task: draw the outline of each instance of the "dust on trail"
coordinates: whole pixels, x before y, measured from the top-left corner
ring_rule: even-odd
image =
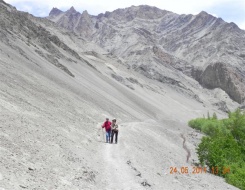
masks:
[[[125,154],[127,146],[126,147],[125,142],[127,135],[127,130],[120,128],[118,143],[119,144],[115,144],[105,143],[103,142],[101,147],[103,163],[104,166],[103,177],[105,188],[106,189],[111,189],[109,190],[118,189],[124,189],[122,190],[131,189],[142,189],[142,187],[138,181],[134,174],[130,168],[127,163],[127,159],[125,156]],[[123,133],[123,137],[120,137],[120,132]]]

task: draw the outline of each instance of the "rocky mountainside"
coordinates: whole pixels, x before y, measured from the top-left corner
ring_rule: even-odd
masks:
[[[82,14],[76,12],[74,8],[65,13],[54,8],[49,15],[56,23],[45,18],[37,18],[27,13],[18,11],[12,6],[0,0],[0,137],[0,190],[41,189],[77,190],[82,189],[171,189],[237,189],[225,183],[223,179],[209,173],[197,174],[191,173],[194,165],[197,161],[197,157],[195,149],[202,135],[187,126],[188,120],[215,112],[218,117],[226,117],[225,111],[236,109],[239,104],[230,99],[226,92],[220,89],[211,90],[204,88],[195,80],[191,78],[193,71],[192,66],[189,62],[167,51],[163,46],[154,43],[156,39],[149,34],[145,27],[138,28],[139,24],[148,24],[152,27],[165,16],[172,13],[155,8],[145,12],[139,11],[134,12],[128,11],[126,18],[122,12],[126,10],[116,10],[120,13],[107,13],[96,17],[88,15],[87,11]],[[106,117],[117,118],[119,126],[119,137],[118,144],[106,144],[104,138],[105,134],[101,126]],[[175,166],[179,169],[184,166],[189,168],[189,174],[171,174],[170,168]],[[144,6],[130,8],[134,10],[149,9]],[[68,21],[74,17],[72,24]],[[78,17],[81,23],[75,22]],[[116,17],[121,20],[116,22]]]
[[[72,8],[65,12],[58,11],[54,8],[50,13],[49,19],[55,22],[60,26],[64,27],[82,36],[86,39],[91,40],[110,53],[118,57],[127,65],[132,69],[144,74],[146,76],[163,82],[176,81],[181,84],[181,80],[161,71],[169,67],[176,77],[176,70],[180,71],[184,74],[193,78],[199,82],[203,87],[211,89],[220,88],[226,92],[235,102],[242,103],[245,99],[245,83],[244,79],[245,75],[245,31],[238,28],[237,24],[231,23],[227,23],[220,18],[217,18],[203,11],[196,15],[179,15],[165,10],[161,10],[155,7],[145,6],[134,6],[124,9],[120,9],[95,16],[90,15],[85,11],[81,14],[76,11]]]

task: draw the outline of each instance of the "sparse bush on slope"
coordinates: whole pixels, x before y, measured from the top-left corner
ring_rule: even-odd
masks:
[[[213,117],[203,118],[199,118],[189,121],[189,126],[202,132],[208,136],[203,137],[197,149],[198,157],[201,165],[206,165],[211,172],[213,168],[218,168],[216,174],[225,178],[227,182],[243,190],[245,190],[245,114],[238,109],[234,112],[229,114],[227,119],[218,120],[216,114],[213,115]],[[230,172],[224,172],[223,168],[230,168]]]

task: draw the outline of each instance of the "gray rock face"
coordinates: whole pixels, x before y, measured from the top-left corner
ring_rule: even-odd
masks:
[[[52,10],[50,13],[48,18],[53,21],[57,23],[60,26],[81,35],[86,38],[88,38],[92,35],[91,31],[93,31],[94,24],[91,18],[92,18],[88,13],[87,11],[84,11],[82,14],[76,11],[74,7],[71,7],[68,11],[64,12],[60,11],[56,9],[52,9]]]
[[[241,30],[233,23],[226,23],[221,18],[217,18],[203,11],[196,15],[178,15],[155,7],[145,6],[133,6],[125,9],[118,9],[112,12],[106,12],[95,17],[89,16],[87,12],[82,14],[82,16],[77,13],[72,16],[68,16],[66,12],[58,21],[51,19],[59,25],[72,30],[78,34],[88,38],[109,52],[125,60],[129,67],[136,69],[142,65],[148,68],[143,72],[147,76],[151,76],[150,72],[154,72],[154,66],[161,67],[164,71],[164,67],[173,68],[179,70],[186,75],[191,76],[202,84],[205,88],[220,88],[226,91],[232,99],[240,103],[244,101],[244,81],[241,80],[245,73],[245,31]],[[211,64],[217,62],[222,63],[222,68],[218,68],[220,64]],[[191,75],[191,70],[201,70],[203,72],[193,71]],[[216,71],[214,75],[213,66]],[[160,72],[161,76],[165,74]]]
[[[79,60],[83,59],[76,52],[69,47],[56,36],[52,34],[40,25],[35,24],[32,20],[32,16],[26,13],[18,12],[13,8],[9,6],[8,7],[0,6],[1,16],[0,22],[1,26],[0,31],[1,41],[13,49],[15,49],[27,59],[29,60],[29,58],[26,54],[22,47],[14,42],[19,40],[26,43],[28,44],[26,45],[35,47],[35,52],[41,57],[45,59],[57,67],[61,69],[74,78],[74,75],[68,70],[66,66],[62,65],[59,61],[59,59],[70,59],[62,53],[61,50],[65,52]],[[14,41],[9,41],[12,37]],[[12,9],[11,13],[8,9]],[[40,51],[39,45],[42,49]]]
[[[151,20],[158,19],[162,17],[166,14],[168,13],[168,11],[164,11],[158,8],[144,5],[140,5],[142,6],[132,6],[128,8],[124,9],[118,9],[112,12],[106,12],[105,14],[101,14],[96,18],[99,18],[104,17],[109,19],[111,18],[120,21],[129,21],[133,20],[137,18],[142,19],[147,19]]]
[[[244,78],[242,72],[240,75],[239,71],[235,71],[234,68],[230,67],[223,63],[217,62],[219,63],[212,64],[207,66],[205,70],[203,72],[201,71],[195,73],[194,76],[204,87],[211,89],[216,88],[220,88],[227,92],[230,96],[231,98],[240,103],[244,102],[245,96],[245,83]]]
[[[243,103],[240,107],[240,109],[245,110],[245,103]]]
[[[54,17],[59,15],[64,12],[62,12],[62,11],[56,8],[53,8],[49,14],[50,17],[54,16],[52,17]]]

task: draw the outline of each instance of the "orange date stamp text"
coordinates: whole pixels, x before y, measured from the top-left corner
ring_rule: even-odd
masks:
[[[209,172],[216,175],[219,174],[220,171],[222,174],[226,174],[230,173],[230,167],[225,167],[221,168],[217,167],[211,167],[209,171],[207,168],[208,167],[197,167],[199,166],[188,167],[182,166],[184,167],[170,167],[170,174],[204,174],[208,172]]]

